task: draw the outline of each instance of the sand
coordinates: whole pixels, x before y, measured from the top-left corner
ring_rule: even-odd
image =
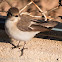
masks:
[[[26,48],[28,49],[24,49],[23,54],[24,55],[20,56],[21,54],[21,50],[23,47],[24,42],[23,41],[19,42],[21,43],[19,44],[23,46],[20,46],[20,50],[19,48],[12,49],[13,46],[9,43],[8,44],[9,39],[7,35],[6,36],[5,31],[1,30],[0,31],[0,62],[5,62],[3,61],[8,62],[62,62],[62,41],[53,40],[38,38],[34,38],[29,41],[26,42],[25,47]],[[17,45],[18,42],[14,40],[13,39],[13,44]]]

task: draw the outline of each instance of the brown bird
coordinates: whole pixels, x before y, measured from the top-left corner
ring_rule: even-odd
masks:
[[[8,10],[7,19],[5,23],[5,30],[6,32],[10,37],[15,39],[16,40],[22,41],[21,40],[26,42],[27,41],[28,41],[34,37],[34,36],[40,32],[50,31],[51,29],[57,25],[57,22],[51,21],[43,21],[43,23],[40,19],[40,21],[34,17],[33,17],[27,13],[23,13],[19,14],[19,10],[17,8],[13,7],[14,8],[11,8]],[[18,44],[18,46],[19,46],[19,45]],[[23,46],[23,48],[24,48],[24,47]]]

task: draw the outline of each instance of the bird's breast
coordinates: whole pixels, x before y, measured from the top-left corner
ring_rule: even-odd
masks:
[[[38,33],[40,33],[38,31],[34,32],[32,32],[22,31],[18,29],[14,22],[8,21],[7,21],[5,25],[6,27],[6,32],[9,32],[7,34],[11,37],[15,39],[15,40],[19,40],[20,42],[20,40],[25,41],[27,41],[31,39]]]

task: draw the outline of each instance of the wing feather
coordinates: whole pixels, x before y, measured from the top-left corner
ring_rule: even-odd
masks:
[[[44,22],[33,20],[33,22],[32,20],[33,24],[31,24],[30,29],[31,27],[33,31],[42,31],[40,32],[49,31],[50,30],[58,24],[57,22],[53,21],[47,21],[45,22],[44,20]]]

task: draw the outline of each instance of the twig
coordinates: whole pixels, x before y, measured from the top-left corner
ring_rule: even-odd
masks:
[[[5,0],[11,7],[12,9],[12,5],[6,0]]]
[[[32,17],[39,18],[39,19],[43,16],[35,16],[31,15],[31,13],[26,12],[22,12],[20,15],[24,14],[25,16],[25,14],[31,16]]]
[[[44,15],[55,10],[59,8],[61,6],[55,6],[57,7],[50,9],[52,10],[44,11],[44,12],[40,9],[38,5],[37,5],[31,0],[33,3],[39,10],[44,16],[46,21],[47,19],[52,20],[53,20],[57,18],[58,17],[53,18],[51,17],[46,17],[48,16]]]
[[[1,12],[6,12],[7,14],[7,11],[0,11]]]
[[[37,5],[31,0],[34,5],[38,8],[41,13],[43,13],[43,12],[39,7],[38,5]]]
[[[47,11],[48,12],[45,11],[44,13],[49,13],[59,8],[61,6],[55,6],[57,7],[53,8],[52,9]],[[47,19],[52,20],[56,19],[57,18],[59,17],[51,18],[52,17],[47,17]]]
[[[40,9],[38,5],[37,5],[31,0],[32,2],[38,9],[43,15],[45,17],[45,21],[47,21],[47,18],[44,12]]]
[[[19,11],[19,14],[26,8],[33,3],[31,2],[29,3],[23,8]]]
[[[51,9],[47,11],[47,13],[51,12],[59,8],[61,6],[56,6],[56,7]],[[45,11],[45,13],[46,13],[46,12]]]

